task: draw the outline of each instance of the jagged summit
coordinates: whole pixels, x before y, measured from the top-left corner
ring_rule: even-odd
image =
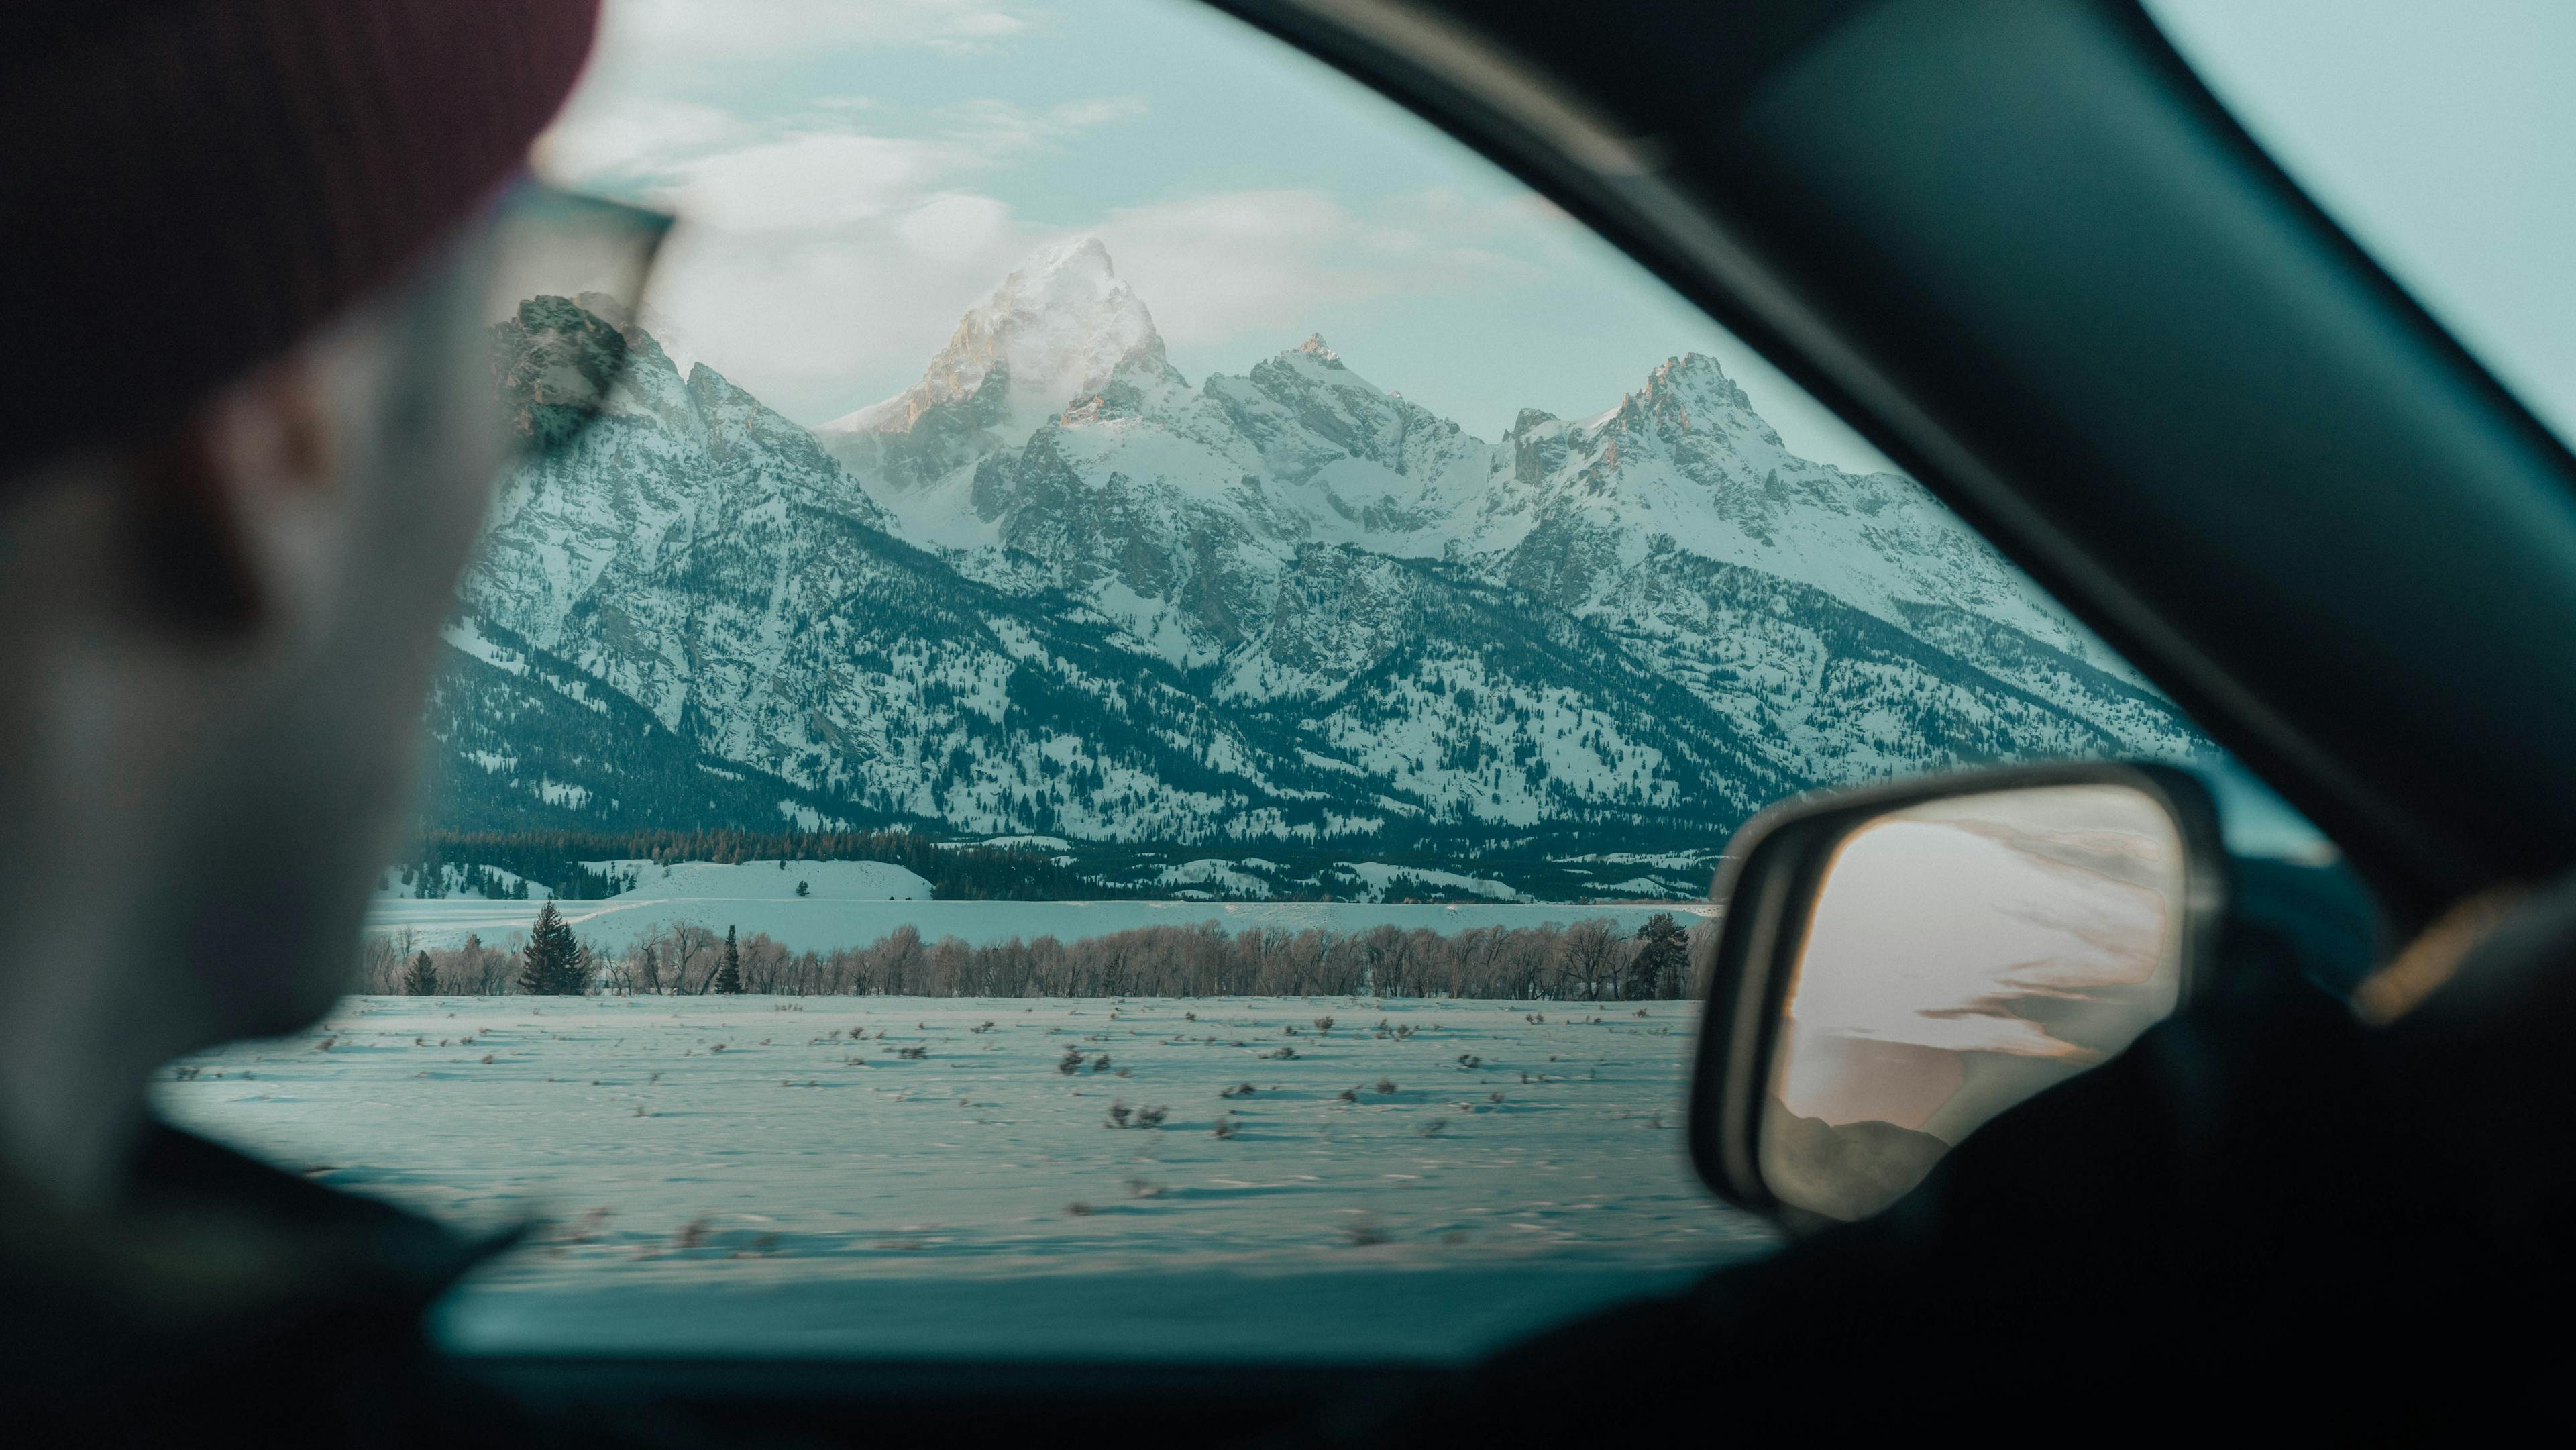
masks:
[[[670,360],[676,373],[685,380],[702,356],[692,341],[665,316],[648,302],[638,309],[626,299],[603,291],[590,290],[581,292],[572,299],[581,308],[629,334],[630,345],[638,339],[632,334],[640,334]]]
[[[1327,344],[1319,333],[1312,333],[1294,349],[1294,352],[1312,357],[1326,367],[1338,369],[1344,366],[1339,355]]]
[[[935,406],[972,399],[997,372],[1007,381],[1009,422],[1033,426],[1075,397],[1098,391],[1118,379],[1151,384],[1174,376],[1145,303],[1116,272],[1104,243],[1086,234],[1059,240],[1033,253],[963,316],[950,340],[931,361],[920,382],[904,393],[821,426],[824,433],[904,432]]]

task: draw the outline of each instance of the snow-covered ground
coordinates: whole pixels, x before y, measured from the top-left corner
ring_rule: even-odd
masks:
[[[603,900],[558,902],[563,915],[596,951],[623,951],[661,925],[682,922],[765,933],[794,952],[865,947],[907,923],[931,943],[952,935],[976,946],[1049,935],[1069,941],[1145,926],[1186,926],[1209,921],[1230,933],[1261,929],[1363,931],[1383,923],[1450,933],[1488,926],[1528,927],[1606,917],[1630,934],[1660,911],[1688,919],[1714,910],[1704,904],[1628,906],[1512,903],[1437,905],[1295,902],[1212,903],[1181,900],[1058,902],[887,900],[792,895],[795,877],[766,867],[702,867],[741,875],[720,894],[682,895],[650,875],[631,892]],[[399,935],[407,931],[417,947],[453,947],[472,934],[493,945],[527,931],[542,904],[536,901],[459,899],[423,900],[379,897],[370,906],[368,929]],[[748,894],[765,883],[776,895],[762,898]]]
[[[1769,1246],[1766,1230],[1711,1200],[1687,1168],[1680,1114],[1696,1006],[1341,999],[502,998],[354,998],[304,1037],[236,1046],[174,1064],[157,1091],[168,1117],[341,1186],[481,1226],[543,1214],[552,1226],[442,1307],[442,1334],[465,1350],[924,1357],[1446,1359]],[[1121,1111],[1165,1110],[1159,1127],[1111,1126]]]
[[[631,903],[661,900],[760,901],[795,899],[846,901],[930,900],[932,885],[916,873],[893,863],[861,860],[801,861],[758,860],[731,864],[697,861],[662,864],[640,859],[581,863],[593,868],[628,873],[637,884],[611,901]]]

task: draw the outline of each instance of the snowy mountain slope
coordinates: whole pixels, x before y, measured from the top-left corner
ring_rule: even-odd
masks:
[[[1508,839],[1577,851],[1716,838],[1770,799],[1810,786],[1998,758],[2069,754],[2179,756],[2205,747],[2192,727],[1908,480],[1846,473],[1795,457],[1711,359],[1672,358],[1608,410],[1573,423],[1529,411],[1489,444],[1358,374],[1319,338],[1195,387],[1171,369],[1148,313],[1092,241],[1033,257],[970,313],[913,390],[809,433],[699,363],[684,376],[644,328],[618,326],[635,362],[606,416],[571,448],[508,481],[466,592],[438,707],[457,815],[640,824],[740,811],[743,825],[838,823],[1133,842],[1334,842],[1471,857]],[[541,298],[497,341],[506,378],[613,325],[581,304]]]
[[[772,518],[791,506],[814,507],[876,525],[887,518],[807,431],[772,411],[701,362],[684,378],[650,335],[630,325],[621,329],[629,363],[625,376],[573,455],[548,455],[508,476],[499,492],[465,593],[480,613],[542,645],[550,645],[581,603],[618,592],[605,572],[647,570],[700,535]],[[500,345],[533,347],[544,334],[604,330],[611,325],[565,298],[541,298],[524,305]]]
[[[1057,569],[1053,582],[1087,595],[1104,613],[1130,619],[1175,662],[1195,666],[1239,646],[1281,572],[1303,544],[1348,543],[1395,556],[1479,558],[1521,587],[1571,610],[1593,609],[1660,544],[1805,583],[1910,630],[1909,605],[1946,604],[2008,626],[2100,670],[2126,670],[1920,488],[1897,475],[1855,475],[1794,456],[1711,358],[1671,358],[1604,413],[1575,423],[1527,411],[1499,443],[1488,443],[1364,378],[1316,336],[1236,376],[1214,375],[1196,389],[1170,370],[1140,303],[1110,276],[1106,254],[1089,241],[1035,257],[973,312],[905,398],[827,426],[823,436],[910,538],[931,548],[1016,550]],[[991,356],[1023,337],[1044,337],[1050,404],[1030,427],[1032,385],[1014,375],[1005,400]],[[1030,310],[1051,298],[1073,298],[1051,317]]]

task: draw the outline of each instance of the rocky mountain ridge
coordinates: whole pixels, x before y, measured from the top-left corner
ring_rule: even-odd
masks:
[[[530,302],[557,326],[615,326],[632,364],[607,413],[571,446],[507,480],[461,606],[432,727],[445,748],[438,824],[874,826],[1169,847],[1216,880],[1232,859],[1396,855],[1471,875],[1502,859],[1563,861],[1609,848],[1703,854],[1755,808],[1799,789],[1981,760],[2057,755],[2186,756],[2204,745],[2186,722],[1910,481],[1798,459],[1712,358],[1673,357],[1600,415],[1570,421],[1527,410],[1493,443],[1364,378],[1319,337],[1194,387],[1171,366],[1148,312],[1094,241],[1038,254],[971,310],[913,389],[809,432],[698,362],[685,373],[607,298]]]

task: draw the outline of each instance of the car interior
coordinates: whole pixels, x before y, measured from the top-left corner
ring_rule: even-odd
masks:
[[[1965,519],[2332,846],[2298,862],[2235,852],[2228,806],[2202,779],[2152,763],[2013,764],[1797,797],[1754,818],[1729,845],[1710,899],[1724,912],[1693,964],[1703,1017],[1688,1078],[1687,1151],[1709,1192],[1803,1240],[1899,1205],[1948,1149],[1836,1098],[1798,1029],[1833,1008],[1835,952],[1861,965],[1932,935],[1853,883],[2008,837],[2105,882],[2104,921],[2151,892],[2165,927],[2150,960],[2052,1028],[2110,1057],[2156,1022],[2221,993],[2232,941],[2259,926],[2319,993],[2361,1001],[2412,991],[2382,969],[2466,902],[2545,883],[2570,864],[2566,821],[2576,818],[2576,455],[2283,168],[2136,0],[1597,0],[1580,7],[1495,0],[1211,0],[1190,22],[1248,27],[1325,64],[1474,149],[1709,315]],[[1476,1365],[1373,1357],[1049,1358],[460,1351],[453,1368],[526,1404],[761,1443],[1128,1439],[1295,1443],[1386,1405],[1480,1392]],[[2062,1079],[2037,1066],[1913,1114],[1953,1141]],[[1833,1117],[1876,1122],[1877,1137],[1824,1126]]]

